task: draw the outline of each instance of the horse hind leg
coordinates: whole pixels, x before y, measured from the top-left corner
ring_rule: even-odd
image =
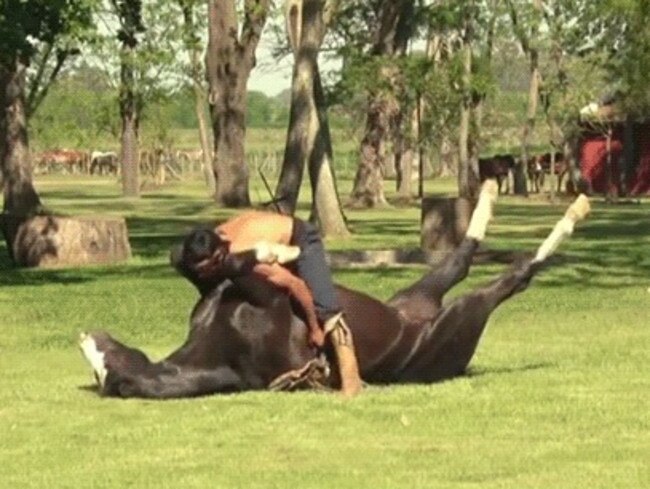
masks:
[[[582,194],[568,209],[538,250],[535,258],[505,273],[493,282],[455,300],[446,307],[431,325],[424,330],[419,340],[419,344],[403,371],[402,378],[407,381],[434,381],[462,374],[466,369],[473,356],[490,314],[506,299],[526,289],[534,275],[544,267],[546,260],[565,238],[571,235],[575,224],[586,217],[590,208],[588,199]]]
[[[533,276],[544,267],[546,261],[565,239],[572,234],[576,223],[584,219],[590,211],[589,199],[582,193],[568,208],[563,217],[558,221],[549,235],[539,247],[534,258],[518,267],[508,271],[498,279],[477,292],[484,297],[485,302],[490,312],[506,299],[517,293],[521,292],[527,288]]]
[[[483,183],[478,201],[471,218],[465,237],[459,246],[451,253],[434,269],[417,282],[409,287],[400,291],[387,302],[410,318],[416,315],[419,320],[426,318],[431,319],[439,309],[443,298],[447,291],[466,277],[472,262],[472,258],[481,241],[485,238],[487,227],[492,218],[494,206],[498,195],[498,186],[494,180],[487,180]]]

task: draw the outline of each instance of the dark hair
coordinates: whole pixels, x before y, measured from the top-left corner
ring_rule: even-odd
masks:
[[[185,258],[192,262],[197,262],[212,256],[218,247],[224,243],[218,235],[209,228],[200,228],[193,231],[186,237],[184,246]]]

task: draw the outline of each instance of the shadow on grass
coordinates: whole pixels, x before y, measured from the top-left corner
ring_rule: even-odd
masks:
[[[469,367],[464,375],[459,376],[472,378],[477,377],[482,377],[488,375],[498,375],[518,373],[529,371],[542,370],[558,367],[556,363],[542,362],[540,363],[535,363],[527,365],[507,367]]]
[[[122,279],[146,277],[148,279],[162,279],[177,276],[177,272],[167,263],[156,263],[139,265],[125,264],[106,266],[92,266],[80,268],[58,269],[34,269],[18,268],[9,262],[0,264],[0,286],[38,286],[58,284],[67,285],[85,283],[106,279]]]
[[[78,391],[82,391],[90,393],[97,395],[99,395],[99,388],[97,384],[89,384],[85,385],[77,386]]]

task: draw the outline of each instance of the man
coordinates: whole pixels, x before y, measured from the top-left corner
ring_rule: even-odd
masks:
[[[258,262],[251,271],[279,287],[286,289],[299,303],[305,314],[309,332],[308,337],[310,344],[319,348],[323,346],[326,334],[330,338],[339,365],[342,393],[347,396],[353,396],[361,390],[362,386],[350,330],[345,323],[332,280],[331,273],[325,259],[325,252],[318,230],[309,223],[293,217],[269,212],[250,211],[230,219],[216,227],[215,232],[219,245],[212,258],[204,262],[199,273],[206,277],[217,272],[226,255],[254,250]],[[282,264],[294,261],[295,273]]]

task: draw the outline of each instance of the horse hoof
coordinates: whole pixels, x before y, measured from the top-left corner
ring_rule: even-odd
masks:
[[[588,197],[581,193],[571,205],[567,211],[567,215],[574,223],[582,220],[589,214],[590,210],[590,203]]]
[[[105,355],[98,347],[93,335],[85,332],[81,332],[79,340],[79,345],[83,355],[89,363],[93,371],[96,380],[100,388],[103,388],[107,374],[107,371],[104,359]]]

